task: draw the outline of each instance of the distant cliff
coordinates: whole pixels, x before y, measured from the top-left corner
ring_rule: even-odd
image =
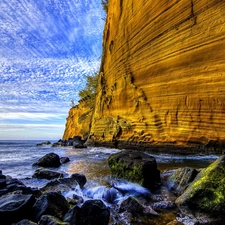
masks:
[[[71,108],[69,111],[66,124],[65,129],[63,136],[63,140],[69,140],[67,139],[72,138],[75,136],[81,136],[84,140],[88,138],[89,132],[89,128],[91,120],[93,109],[93,104],[89,104],[92,103],[93,99],[88,97],[79,101],[79,104]]]
[[[221,0],[212,0],[208,1],[200,0],[163,0],[159,1],[151,0],[109,0],[108,13],[104,31],[103,44],[103,52],[101,70],[89,138],[89,144],[113,146],[124,148],[130,148],[143,149],[155,146],[166,146],[166,151],[168,146],[186,146],[197,147],[198,151],[211,152],[216,152],[220,153],[225,145],[225,9],[225,2]]]

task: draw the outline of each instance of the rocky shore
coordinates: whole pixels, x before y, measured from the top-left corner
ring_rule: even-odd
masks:
[[[68,176],[52,169],[57,168],[70,160],[64,160],[54,153],[49,153],[38,160],[33,166],[37,168],[33,175],[33,178],[44,179],[48,180],[47,184],[39,189],[28,187],[17,179],[4,175],[0,170],[0,223],[6,225],[46,225],[44,224],[57,225],[61,224],[68,225],[97,225],[154,224],[177,225],[181,224],[192,225],[220,225],[224,224],[225,218],[225,155],[223,155],[205,169],[198,170],[194,168],[186,167],[177,169],[172,173],[162,172],[157,169],[157,164],[154,157],[141,152],[124,150],[109,157],[108,164],[111,170],[112,179],[107,186],[97,187],[91,190],[84,188],[87,180],[84,174],[73,174]],[[165,192],[166,188],[171,192],[170,196]],[[73,193],[69,195],[65,193]],[[161,218],[164,218],[163,223]]]

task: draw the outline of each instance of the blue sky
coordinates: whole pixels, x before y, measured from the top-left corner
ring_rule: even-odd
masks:
[[[79,99],[78,93],[85,85],[87,75],[91,75],[98,71],[100,65],[102,49],[102,37],[104,25],[104,12],[101,5],[101,0],[1,0],[0,3],[0,140],[19,140],[23,139],[42,140],[57,140],[62,138],[68,113],[73,99],[76,104]]]

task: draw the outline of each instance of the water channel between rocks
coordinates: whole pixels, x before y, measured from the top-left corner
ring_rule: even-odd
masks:
[[[70,162],[62,165],[56,171],[64,172],[68,176],[75,173],[80,173],[85,175],[87,179],[87,182],[82,190],[76,189],[70,192],[64,193],[65,198],[66,197],[72,198],[74,194],[80,196],[85,200],[90,199],[102,199],[106,205],[110,207],[112,218],[110,222],[111,225],[116,224],[118,225],[123,224],[129,224],[134,225],[138,224],[163,225],[175,219],[177,215],[176,211],[171,210],[161,213],[160,216],[154,216],[150,215],[140,216],[133,218],[132,222],[126,222],[127,216],[124,214],[124,221],[122,213],[119,215],[113,212],[115,212],[119,202],[129,196],[135,196],[140,202],[146,206],[150,205],[153,195],[153,199],[158,197],[165,201],[174,201],[175,197],[168,189],[165,182],[167,176],[172,173],[173,170],[186,166],[198,169],[207,167],[211,163],[219,157],[215,155],[200,155],[196,156],[190,155],[188,156],[160,154],[160,155],[148,153],[156,158],[158,168],[161,172],[162,186],[153,192],[148,192],[148,190],[136,184],[121,180],[117,180],[111,176],[110,170],[107,162],[108,158],[111,154],[119,152],[121,150],[113,149],[92,147],[84,149],[74,149],[67,147],[69,148],[62,148],[61,156],[66,156],[70,158]],[[114,203],[108,202],[104,199],[104,195],[105,191],[113,186],[112,183],[116,186],[118,190],[121,190],[123,194],[118,194]],[[47,182],[33,179],[25,179],[24,182],[26,185],[40,187],[44,185]]]

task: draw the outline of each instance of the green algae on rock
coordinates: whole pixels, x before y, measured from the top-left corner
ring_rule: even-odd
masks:
[[[110,169],[111,169],[112,175],[118,178],[122,178],[132,182],[136,182],[145,187],[151,189],[157,186],[160,181],[160,172],[157,168],[157,166],[155,158],[144,153],[140,152],[126,150],[112,155],[109,157],[108,162]]]
[[[176,199],[176,203],[181,210],[189,209],[194,212],[204,213],[208,216],[214,218],[221,219],[225,220],[225,155],[223,155],[214,162],[209,166],[203,170],[197,175],[195,179],[185,191],[181,196]]]

